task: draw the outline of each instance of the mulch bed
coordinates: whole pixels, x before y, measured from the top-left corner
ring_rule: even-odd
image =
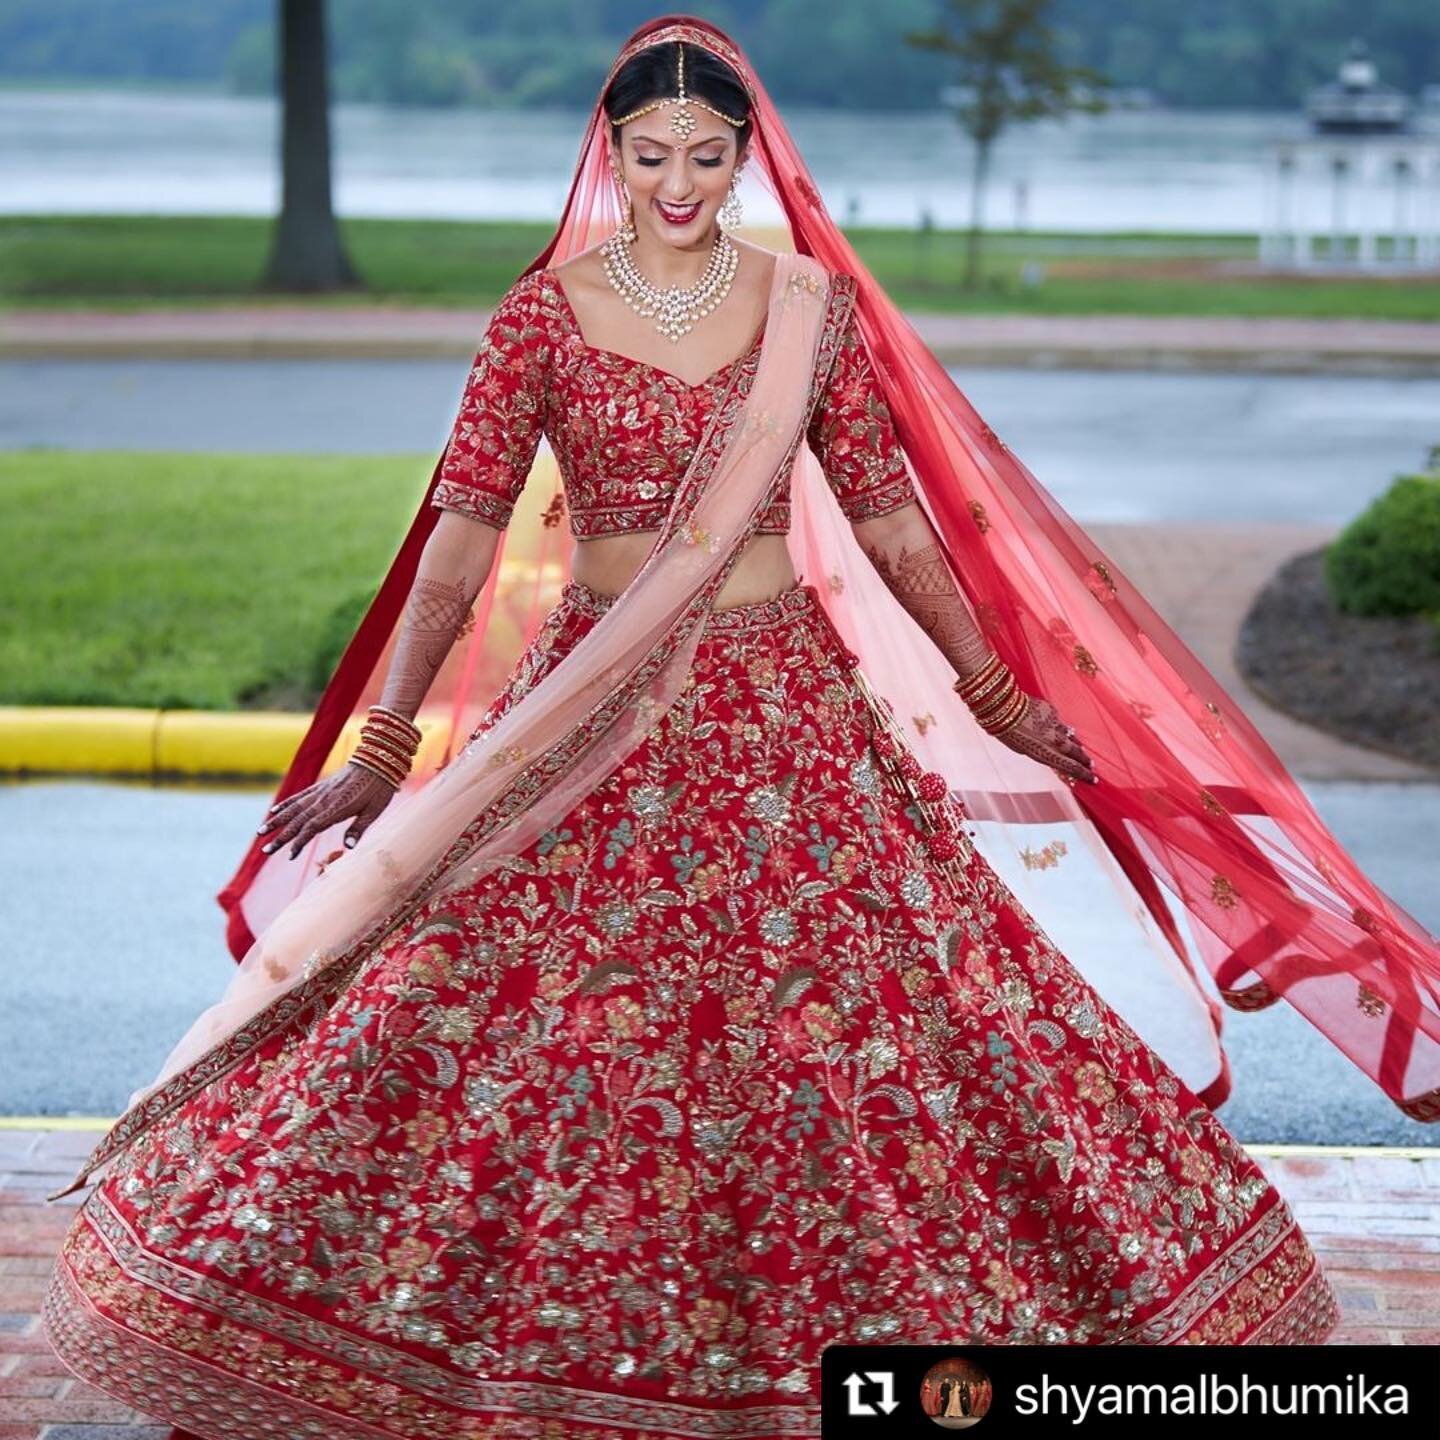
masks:
[[[1240,671],[1259,695],[1276,708],[1338,737],[1440,770],[1440,663],[1436,627],[1422,617],[1359,617],[1340,613],[1330,596],[1323,574],[1323,549],[1296,556],[1280,568],[1257,597],[1242,626],[1235,654]]]

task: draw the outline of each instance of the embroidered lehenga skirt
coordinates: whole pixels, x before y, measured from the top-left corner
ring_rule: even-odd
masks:
[[[808,585],[772,600],[711,613],[685,690],[647,740],[553,830],[474,888],[432,900],[374,950],[320,1018],[269,1042],[140,1137],[88,1197],[64,1243],[44,1312],[51,1341],[74,1372],[148,1413],[217,1440],[819,1435],[819,1353],[829,1343],[1286,1344],[1322,1342],[1339,1321],[1334,1294],[1286,1203],[1221,1124],[1055,949],[970,845],[944,870],[926,860],[927,809],[916,804],[883,745],[879,710]],[[606,598],[572,581],[481,726],[562,659],[604,610]]]

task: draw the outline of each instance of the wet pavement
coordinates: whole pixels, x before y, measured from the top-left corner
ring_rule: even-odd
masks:
[[[213,897],[231,875],[268,801],[269,789],[229,790],[58,780],[0,785],[0,871],[8,878],[0,903],[0,1114],[117,1115],[134,1089],[150,1082],[172,1045],[227,983],[234,964],[224,947],[221,912]],[[1219,1111],[1221,1120],[1243,1141],[1434,1145],[1436,1128],[1407,1120],[1373,1084],[1297,1013],[1279,1005],[1255,1014],[1226,1012],[1224,1038],[1234,1070],[1234,1095]],[[1440,832],[1440,785],[1323,784],[1306,786],[1320,813],[1370,876],[1428,927],[1440,930],[1440,895],[1434,886],[1430,837]]]
[[[1081,522],[1236,521],[1339,525],[1349,519],[1397,473],[1418,469],[1436,437],[1440,379],[966,368],[952,372],[972,403],[1055,497]],[[416,486],[422,488],[453,424],[468,366],[464,360],[107,360],[0,361],[0,448],[134,449],[253,452],[406,453],[416,456]]]

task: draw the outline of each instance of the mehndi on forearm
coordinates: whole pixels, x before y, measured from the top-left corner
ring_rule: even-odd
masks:
[[[463,574],[452,580],[423,575],[416,579],[409,594],[380,703],[413,719],[463,626],[480,585]]]
[[[868,522],[862,543],[866,556],[897,600],[930,638],[962,679],[976,672],[991,655],[991,648],[976,624],[946,562],[943,548],[927,519],[918,511],[888,526],[882,521]]]

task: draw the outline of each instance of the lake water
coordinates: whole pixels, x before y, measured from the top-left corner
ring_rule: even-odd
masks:
[[[271,214],[278,204],[277,105],[270,99],[96,91],[0,91],[0,212]],[[1272,203],[1272,147],[1304,137],[1300,117],[1259,113],[1119,111],[1016,129],[998,144],[987,202],[989,224],[1082,232],[1118,229],[1253,232],[1261,227]],[[336,205],[347,216],[555,219],[568,187],[584,122],[580,112],[448,110],[340,104],[334,110]],[[969,145],[948,113],[856,114],[793,107],[784,116],[835,218],[911,226],[927,207],[939,225],[964,223],[969,211]],[[1348,219],[1384,228],[1399,204],[1385,142],[1366,142],[1350,151],[1360,162],[1346,205]],[[1293,203],[1310,216],[1328,215],[1332,197],[1326,164],[1333,145],[1314,150],[1315,168]],[[752,180],[744,193],[747,221],[776,219],[773,202]]]

